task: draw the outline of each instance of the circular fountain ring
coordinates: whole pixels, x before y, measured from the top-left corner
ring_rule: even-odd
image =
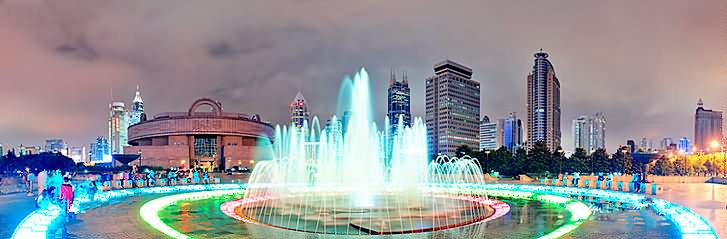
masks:
[[[302,215],[293,213],[289,210],[282,214],[261,206],[274,203],[278,198],[268,196],[250,197],[230,201],[221,205],[221,211],[230,217],[250,224],[288,230],[311,233],[328,234],[363,235],[383,235],[416,233],[438,231],[487,222],[501,217],[510,211],[509,205],[503,202],[479,196],[451,196],[438,195],[433,197],[442,203],[453,205],[455,209],[440,209],[438,213],[431,214],[418,207],[410,207],[390,209],[380,207],[362,208],[329,208],[324,210],[306,205],[289,205],[298,209],[310,211],[313,215]],[[301,223],[299,218],[303,218],[307,223]],[[265,208],[265,210],[254,210],[257,208]],[[310,223],[313,219],[315,224]],[[284,219],[288,215],[288,220]]]

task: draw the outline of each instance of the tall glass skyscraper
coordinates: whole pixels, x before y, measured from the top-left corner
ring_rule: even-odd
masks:
[[[691,152],[691,148],[690,141],[687,137],[683,137],[679,139],[678,144],[678,150],[683,153],[689,153]]]
[[[560,83],[556,75],[552,64],[548,59],[548,54],[542,51],[534,54],[535,59],[532,72],[527,77],[527,132],[528,134],[527,141],[529,149],[537,142],[543,142],[549,149],[554,150],[561,145],[561,118],[560,95]]]
[[[498,127],[496,122],[490,120],[488,116],[483,116],[480,122],[480,143],[479,150],[496,150],[498,147],[498,134],[497,129]]]
[[[435,75],[426,79],[426,120],[429,150],[431,154],[454,155],[457,147],[466,145],[473,149],[477,149],[479,145],[480,107],[480,83],[471,79],[473,73],[472,69],[450,60],[445,60],[434,65]]]
[[[506,118],[500,120],[501,124],[497,127],[501,128],[501,145],[507,148],[511,152],[516,152],[518,148],[522,147],[523,143],[523,135],[522,122],[517,116],[515,112],[510,112]]]
[[[140,94],[140,90],[139,85],[137,85],[135,95],[132,101],[131,110],[129,113],[129,117],[128,124],[130,126],[140,122],[142,117],[142,114],[144,114],[144,104]]]
[[[716,142],[721,143],[723,138],[722,125],[722,111],[716,111],[704,108],[703,99],[699,99],[695,113],[694,140],[694,145],[698,151],[705,152],[711,150],[716,150],[710,148],[712,142]]]
[[[112,153],[117,154],[123,154],[123,147],[128,145],[128,136],[127,132],[128,124],[127,112],[125,108],[125,104],[122,102],[114,102],[109,105],[110,109],[109,117],[108,121],[109,131],[108,133],[110,142],[110,148]]]
[[[401,81],[397,81],[395,73],[392,71],[389,84],[387,100],[388,106],[387,115],[391,128],[391,134],[395,136],[401,118],[402,124],[405,128],[411,126],[410,94],[406,72],[403,72],[402,79]]]

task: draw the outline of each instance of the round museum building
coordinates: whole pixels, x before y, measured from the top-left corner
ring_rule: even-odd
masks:
[[[251,115],[240,113],[224,112],[220,102],[204,98],[194,102],[187,112],[171,112],[158,114],[149,120],[144,119],[128,128],[128,143],[131,145],[124,148],[125,152],[141,154],[140,160],[135,160],[135,164],[146,166],[159,166],[165,168],[176,167],[183,168],[204,168],[208,170],[222,170],[231,168],[236,166],[252,168],[256,160],[264,159],[267,150],[272,141],[273,127],[268,123],[262,122],[260,116],[255,114]]]

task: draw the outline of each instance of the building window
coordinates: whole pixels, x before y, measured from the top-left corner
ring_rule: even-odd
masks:
[[[217,152],[217,141],[215,136],[196,136],[195,139],[194,151],[196,156],[209,157],[215,157]]]

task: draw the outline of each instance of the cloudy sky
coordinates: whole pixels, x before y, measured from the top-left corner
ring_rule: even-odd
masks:
[[[412,90],[413,114],[424,116],[424,79],[433,74],[432,65],[447,57],[475,69],[474,78],[482,84],[481,113],[497,118],[513,110],[524,115],[526,77],[533,64],[532,54],[541,48],[549,52],[562,86],[564,146],[572,149],[571,120],[580,115],[602,110],[608,117],[607,146],[612,149],[628,138],[651,137],[657,145],[661,137],[693,136],[693,113],[697,99],[702,97],[709,108],[727,110],[727,1],[715,0],[580,1],[570,0],[529,1],[513,0],[487,1],[369,0],[363,1],[319,0],[250,0],[246,1],[126,0],[111,1],[91,0],[0,0],[0,142],[7,145],[42,144],[46,138],[64,138],[72,145],[84,145],[106,132],[107,108],[111,97],[129,102],[136,85],[140,83],[148,114],[186,110],[193,100],[202,96],[221,100],[227,111],[260,113],[264,120],[280,123],[287,121],[287,104],[300,89],[308,100],[314,114],[328,116],[333,112],[340,79],[361,67],[366,67],[373,79],[374,105],[380,117],[384,116],[386,83],[391,68],[407,70]]]

